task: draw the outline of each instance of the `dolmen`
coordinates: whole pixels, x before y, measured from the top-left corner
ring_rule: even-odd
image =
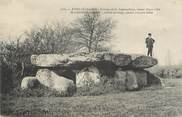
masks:
[[[23,89],[30,88],[37,84],[37,80],[41,84],[45,86],[55,90],[61,93],[70,92],[75,92],[77,88],[81,88],[87,86],[91,86],[94,84],[98,84],[102,82],[102,78],[115,79],[122,83],[121,84],[125,89],[129,91],[134,91],[146,87],[154,85],[162,85],[160,78],[152,74],[144,69],[152,67],[158,64],[157,59],[148,56],[142,55],[131,54],[115,53],[108,52],[86,53],[81,53],[67,54],[63,55],[59,54],[48,54],[32,55],[30,59],[32,64],[37,67],[37,72],[36,76],[32,77],[25,77],[22,81],[22,85],[21,85]]]

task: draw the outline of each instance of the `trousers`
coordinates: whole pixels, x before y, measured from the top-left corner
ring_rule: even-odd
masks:
[[[148,47],[148,49],[147,56],[151,56],[152,58],[153,54],[153,47]]]

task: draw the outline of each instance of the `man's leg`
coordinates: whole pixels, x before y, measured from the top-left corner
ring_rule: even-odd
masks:
[[[153,55],[153,47],[151,47],[151,58]]]
[[[147,56],[151,55],[150,54],[150,48],[148,46],[148,49]]]
[[[149,54],[152,58],[152,52],[153,48],[151,46],[149,49]]]

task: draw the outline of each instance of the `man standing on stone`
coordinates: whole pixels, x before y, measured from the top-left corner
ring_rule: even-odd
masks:
[[[152,58],[153,52],[153,45],[155,41],[151,36],[153,35],[150,33],[148,33],[148,37],[146,39],[145,44],[146,42],[146,46],[148,49],[147,56],[151,56]]]

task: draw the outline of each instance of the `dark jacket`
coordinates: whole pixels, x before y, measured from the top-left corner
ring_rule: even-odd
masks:
[[[146,42],[145,40],[146,46],[148,48],[153,47],[153,45],[155,41],[153,38],[146,38]]]

